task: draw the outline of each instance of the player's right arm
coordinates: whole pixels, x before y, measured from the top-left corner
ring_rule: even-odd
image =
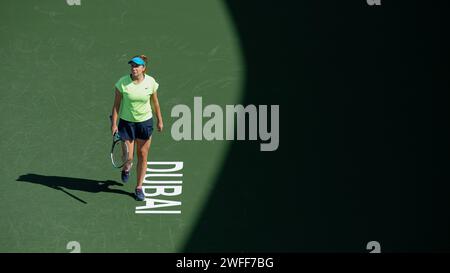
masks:
[[[112,110],[112,119],[111,130],[113,136],[118,130],[117,125],[118,115],[122,98],[122,95],[116,87],[115,89],[115,95],[114,104]]]

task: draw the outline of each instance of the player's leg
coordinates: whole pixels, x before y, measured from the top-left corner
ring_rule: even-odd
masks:
[[[120,136],[124,139],[128,149],[128,162],[124,165],[122,169],[121,176],[122,182],[126,183],[128,181],[129,175],[132,165],[132,161],[134,156],[135,132],[136,128],[134,123],[130,122],[120,119],[119,122],[118,128]]]
[[[140,123],[137,123],[136,128],[136,151],[138,159],[137,168],[137,186],[135,192],[137,201],[143,201],[145,198],[142,188],[143,181],[146,173],[147,165],[147,158],[151,142],[151,138],[153,130],[153,123],[152,118],[148,120]]]
[[[137,188],[141,188],[143,183],[144,178],[146,173],[147,165],[147,158],[149,151],[149,150],[151,143],[151,136],[149,139],[145,140],[140,139],[136,139],[136,149],[138,161],[137,164]]]
[[[126,143],[129,152],[128,155],[128,160],[127,165],[126,163],[122,169],[122,170],[126,172],[129,172],[132,166],[132,162],[134,157],[134,140],[125,140],[125,145]]]

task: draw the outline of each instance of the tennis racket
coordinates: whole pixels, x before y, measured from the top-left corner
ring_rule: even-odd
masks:
[[[122,138],[120,136],[118,132],[116,132],[113,136],[113,140],[111,150],[111,159],[112,165],[116,168],[120,168],[124,166],[128,161],[128,155],[129,153],[128,148],[126,144]],[[112,123],[112,117],[110,116],[111,125]]]

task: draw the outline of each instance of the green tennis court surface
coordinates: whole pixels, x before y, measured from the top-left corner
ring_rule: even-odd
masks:
[[[229,142],[175,142],[170,133],[173,120],[170,116],[171,107],[180,103],[193,107],[193,96],[202,96],[205,103],[236,104],[240,99],[242,69],[237,38],[225,7],[221,1],[81,1],[81,5],[68,5],[65,0],[54,1],[2,1],[0,10],[0,75],[3,83],[1,89],[0,119],[3,135],[0,146],[1,156],[0,252],[70,252],[65,248],[70,241],[80,242],[82,252],[173,252],[180,251],[192,228],[211,187]],[[113,86],[118,79],[129,72],[128,59],[137,54],[145,54],[150,57],[149,73],[160,83],[159,96],[165,124],[164,133],[155,133],[148,161],[175,161],[184,162],[182,173],[183,190],[181,195],[166,199],[181,201],[181,214],[167,215],[135,214],[136,207],[146,205],[134,200],[135,171],[124,186],[120,181],[120,172],[112,167],[109,156],[111,137],[108,117],[113,103]]]
[[[75,0],[29,1],[4,0],[0,5],[0,126],[0,252],[215,252],[437,252],[450,250],[449,184],[450,148],[449,77],[448,2],[404,1],[320,1],[160,0]],[[160,84],[158,91],[165,127],[162,133],[154,132],[148,161],[182,163],[182,169],[166,173],[154,171],[147,178],[164,186],[182,186],[181,195],[155,197],[162,204],[182,204],[157,208],[172,214],[148,213],[153,203],[137,202],[133,197],[136,176],[133,171],[128,184],[121,184],[119,171],[113,168],[110,161],[111,136],[108,117],[112,107],[114,82],[129,72],[128,60],[139,53],[150,57],[150,73]],[[248,105],[248,121],[239,133],[243,119],[229,127],[226,106]],[[263,129],[280,130],[269,140]],[[230,128],[237,129],[235,140],[227,133]],[[182,123],[192,131],[177,132]],[[170,116],[184,112],[183,119]],[[171,168],[163,165],[148,166],[152,168]]]

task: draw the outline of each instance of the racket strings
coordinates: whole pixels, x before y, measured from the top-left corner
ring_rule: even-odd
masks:
[[[127,162],[128,158],[128,150],[126,144],[122,141],[118,141],[114,146],[112,152],[112,158],[113,164],[117,167],[121,167]]]

